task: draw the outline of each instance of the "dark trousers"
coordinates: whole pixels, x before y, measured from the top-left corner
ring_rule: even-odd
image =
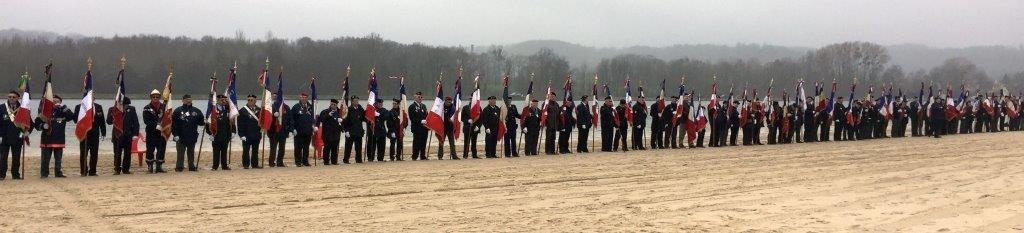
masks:
[[[391,161],[396,161],[396,160],[400,161],[403,160],[403,153],[404,145],[403,138],[395,137],[397,138],[391,138],[389,139],[390,143],[389,156]]]
[[[662,135],[662,130],[657,127],[652,127],[651,134],[650,147],[653,149],[663,149],[664,147]],[[652,125],[654,124],[656,123],[652,123]]]
[[[571,153],[570,148],[569,150],[570,145],[571,131],[572,130],[567,129],[559,131],[558,136],[558,152],[562,154],[566,154]]]
[[[545,129],[545,154],[556,154],[556,131],[558,130],[549,127]]]
[[[451,159],[455,159],[456,157],[454,141],[455,141],[453,133],[450,133],[450,132],[445,134],[446,140],[448,144],[450,149],[449,154]],[[443,159],[444,149],[444,143],[442,142],[443,143],[439,143],[438,153],[437,155],[439,160]]]
[[[417,132],[413,132],[412,155],[412,160],[422,159],[426,159],[426,143],[429,135],[426,131],[421,133]]]
[[[293,141],[294,149],[293,151],[294,155],[294,161],[297,166],[306,166],[310,165],[308,161],[309,155],[309,148],[311,140],[311,135],[300,135],[296,134]]]
[[[376,161],[384,161],[384,152],[386,147],[385,142],[385,137],[378,137],[376,138],[371,138],[371,141],[367,143],[369,144],[373,144],[373,151],[368,151],[368,157],[376,155]]]
[[[766,143],[771,144],[776,144],[777,142],[778,137],[777,136],[778,130],[776,125],[772,124],[768,126],[768,136],[767,138],[768,142]]]
[[[631,148],[636,149],[644,149],[643,144],[644,129],[642,127],[640,128],[634,128],[632,135],[632,144],[633,144]]]
[[[670,148],[678,148],[678,126],[671,126],[666,128],[664,132],[664,138],[663,142],[664,144],[668,144]],[[611,138],[610,136],[609,139]]]
[[[258,139],[250,139],[242,142],[242,166],[247,168],[252,167],[254,168],[259,166],[259,147],[260,143]]]
[[[176,146],[177,153],[175,164],[175,170],[180,171],[184,170],[185,166],[186,156],[187,158],[187,165],[190,170],[198,167],[195,160],[195,143],[177,143]]]
[[[366,146],[365,150],[366,154],[366,160],[369,161],[373,161],[377,158],[375,153],[377,144],[372,141],[374,138],[375,140],[375,136],[372,130],[368,130],[366,136],[367,139],[371,141],[366,142]]]
[[[732,146],[738,145],[736,144],[739,131],[739,126],[738,124],[735,125],[733,125],[730,127],[729,144]]]
[[[497,139],[497,135],[498,135],[496,130],[494,130],[489,133],[485,133],[485,153],[484,153],[486,157],[497,157],[496,151]]]
[[[154,138],[147,138],[146,145],[146,162],[148,166],[153,166],[155,162],[157,167],[161,167],[164,162],[165,158],[166,144],[166,140],[162,137],[158,137]]]
[[[282,137],[283,138],[268,136],[270,139],[270,154],[268,159],[270,166],[284,166],[283,160],[285,149],[285,143],[287,139]]]
[[[117,142],[113,143],[114,159],[114,163],[115,173],[128,172],[130,171],[132,154],[131,155],[130,141],[121,143],[118,138]]]
[[[336,137],[334,138],[324,139],[323,158],[323,164],[327,165],[334,164],[338,164],[339,151],[340,141],[340,137]]]
[[[536,155],[538,154],[539,132],[534,131],[532,132],[528,131],[525,136],[525,142],[524,149],[525,155]]]
[[[704,147],[704,139],[706,132],[706,130],[701,130],[697,132],[697,146],[700,147]]]
[[[477,138],[478,134],[474,133],[473,128],[471,127],[463,127],[463,150],[462,152],[463,158],[468,158],[471,154],[475,159],[477,156]]]
[[[355,163],[363,163],[362,150],[362,139],[361,135],[349,135],[351,136],[346,138],[345,142],[344,151],[345,149],[344,155],[342,159],[343,163],[349,163],[352,154],[352,150],[355,150]]]
[[[98,157],[98,151],[99,141],[98,136],[90,135],[84,141],[80,142],[80,165],[81,175],[95,174],[97,173],[96,169]]]
[[[579,153],[585,153],[589,152],[588,143],[590,139],[589,136],[590,130],[589,126],[585,128],[578,128],[578,132],[577,143],[576,152]]]
[[[228,161],[227,157],[228,145],[228,140],[223,142],[213,142],[212,144],[213,148],[212,153],[212,169],[217,170],[215,169],[222,168],[228,168]]]
[[[845,135],[846,123],[844,122],[837,122],[835,126],[834,132],[833,135],[833,140],[840,141],[846,140],[845,139]],[[838,116],[841,117],[845,117],[843,116]]]
[[[830,129],[830,124],[827,123],[827,120],[826,118],[825,120],[822,121],[826,122],[826,123],[821,124],[820,127],[819,141],[829,141]]]
[[[505,157],[518,156],[518,150],[517,145],[518,141],[516,139],[517,133],[515,129],[511,129],[504,135],[503,140],[503,150]]]
[[[54,170],[56,176],[63,176],[62,169],[62,160],[63,148],[42,148],[41,150],[42,156],[41,154],[40,173],[41,177],[49,177],[49,164],[52,156],[54,160]]]
[[[613,141],[614,143],[612,146],[612,150],[617,151],[621,143],[621,149],[622,147],[623,151],[628,151],[627,146],[628,146],[627,142],[628,128],[626,127],[617,127],[615,133],[615,137]]]
[[[604,151],[612,151],[612,144],[614,144],[613,139],[614,132],[614,128],[610,127],[603,127],[601,130],[601,150]]]

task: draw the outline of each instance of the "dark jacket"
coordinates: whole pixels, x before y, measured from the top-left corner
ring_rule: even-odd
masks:
[[[413,102],[413,103],[409,105],[408,110],[407,109],[412,132],[415,133],[426,133],[429,129],[421,122],[426,120],[427,114],[427,110],[425,105],[421,103],[417,103]]]
[[[98,104],[94,103],[93,106],[94,116],[93,125],[91,129],[87,133],[87,137],[106,136],[106,128],[105,117],[102,106]],[[80,104],[75,106],[73,110],[74,114],[70,120],[74,120],[77,124],[77,117],[79,113],[80,109]]]
[[[238,137],[246,137],[246,142],[254,142],[258,143],[262,138],[262,130],[259,124],[259,115],[262,110],[262,108],[255,106],[251,108],[244,106],[239,107],[239,114],[236,120],[237,124]]]
[[[290,111],[289,105],[283,104],[278,108],[273,108],[272,111],[274,119],[271,123],[268,135],[269,138],[273,138],[275,140],[283,140],[288,138],[288,133],[293,129],[291,122],[290,114],[286,114]]]
[[[588,130],[592,127],[593,121],[593,117],[591,112],[590,105],[584,103],[576,106],[575,109],[576,121],[576,125],[579,130]]]
[[[635,103],[632,108],[633,120],[632,124],[633,124],[634,129],[646,129],[647,113],[647,108],[645,104]]]
[[[55,107],[52,115],[48,122],[46,122],[40,117],[35,118],[32,127],[37,130],[40,130],[40,142],[39,144],[41,148],[63,148],[65,143],[65,131],[67,122],[76,118],[71,111],[65,107]]]
[[[145,131],[145,135],[147,140],[165,140],[160,130],[157,129],[157,126],[160,126],[166,108],[164,107],[162,103],[155,103],[151,102],[144,107],[143,119],[146,126]]]
[[[347,115],[343,121],[344,126],[343,130],[349,133],[350,137],[361,137],[364,132],[363,125],[366,121],[365,114],[365,109],[363,109],[361,105],[353,105],[348,108]]]
[[[313,128],[315,123],[313,106],[309,103],[298,103],[293,105],[291,110],[289,112],[291,119],[292,129],[294,133],[298,136],[311,136],[313,133]]]
[[[213,137],[213,143],[215,144],[226,143],[230,141],[232,136],[235,132],[235,128],[232,123],[229,116],[229,111],[226,106],[219,106],[217,115],[211,115],[211,121],[216,121],[216,125],[217,129],[215,134],[210,134],[212,133],[208,124],[205,131]]]
[[[195,144],[197,142],[199,134],[198,135],[199,126],[205,125],[205,115],[197,108],[191,105],[182,105],[173,111],[172,116],[172,135],[178,137],[179,137],[178,142],[187,145]]]
[[[488,130],[493,134],[497,134],[498,124],[502,123],[500,116],[501,109],[496,105],[490,106],[492,105],[486,105],[482,110],[479,119],[480,123],[482,127]]]

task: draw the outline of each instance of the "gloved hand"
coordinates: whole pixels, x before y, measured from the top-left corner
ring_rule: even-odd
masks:
[[[422,124],[426,124],[426,121],[425,120],[421,120],[420,123]]]
[[[295,133],[293,132],[292,132],[288,134],[292,137],[295,137]]]
[[[395,133],[391,133],[391,137],[394,138],[396,138],[396,134]]]
[[[179,137],[178,136],[174,136],[172,139],[172,141],[176,141],[175,142],[179,141]]]
[[[522,133],[520,134],[526,134],[526,131],[524,130],[520,132]]]
[[[158,125],[154,128],[159,131],[160,130],[162,130],[162,126]]]
[[[379,112],[375,112],[375,116],[380,116],[380,113]]]
[[[244,142],[246,141],[246,137],[242,136],[244,137],[240,137],[240,139],[243,143]]]
[[[346,138],[349,138],[350,136],[349,132],[345,132],[344,135]]]
[[[138,136],[134,136],[133,135],[132,140],[137,140],[140,138]]]
[[[104,141],[105,140],[105,136],[100,136],[100,141]]]
[[[315,126],[313,127],[313,131],[317,131],[319,128]]]
[[[472,118],[471,120],[470,118],[468,121],[469,124],[472,124],[473,122]]]
[[[208,140],[212,142],[213,140],[214,142],[214,137],[210,136],[212,137],[208,137]]]
[[[280,116],[280,112],[276,112],[274,113],[273,114],[274,117],[279,117]]]
[[[488,134],[492,133],[491,132],[489,129],[485,129],[485,133]]]
[[[48,123],[44,123],[42,127],[44,130],[49,129],[49,125]]]

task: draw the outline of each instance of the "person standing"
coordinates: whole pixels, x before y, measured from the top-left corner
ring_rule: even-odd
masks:
[[[189,171],[197,171],[197,165],[195,159],[195,145],[197,142],[199,134],[198,133],[199,126],[205,125],[203,113],[197,108],[192,105],[192,97],[187,94],[182,97],[182,105],[175,109],[172,113],[172,118],[173,122],[172,127],[172,140],[176,142],[176,151],[175,172],[182,172],[185,167],[186,156],[187,156],[188,168]]]
[[[931,120],[931,127],[932,133],[931,133],[934,138],[940,138],[941,136],[940,129],[944,128],[946,123],[945,108],[944,104],[931,104],[929,111],[929,117]],[[939,99],[933,99],[931,103],[935,103]]]
[[[557,95],[553,92],[548,92],[546,102],[543,108],[545,120],[543,118],[544,124],[541,126],[545,128],[545,155],[557,155],[556,146],[556,132],[561,128],[559,124],[559,118],[561,114],[561,108],[554,99]]]
[[[647,117],[647,108],[644,95],[641,95],[636,98],[638,98],[637,102],[633,104],[632,109],[633,119],[632,123],[633,127],[632,140],[632,148],[635,150],[645,150],[643,140],[644,132],[646,127]]]
[[[97,168],[99,142],[106,136],[106,126],[105,117],[102,106],[94,102],[93,104],[94,116],[93,126],[91,128],[86,134],[86,138],[79,142],[80,162],[81,176],[97,176],[96,166]],[[74,117],[71,118],[77,123],[78,119],[77,117],[81,108],[80,109],[80,104],[74,107]]]
[[[618,121],[616,118],[615,111],[612,105],[611,97],[605,97],[604,103],[600,109],[601,138],[602,140],[601,151],[605,152],[609,152],[613,151],[613,144],[615,144],[613,136],[616,126],[617,128]]]
[[[664,138],[663,143],[668,144],[670,148],[674,149],[678,149],[677,135],[678,127],[683,118],[679,118],[678,120],[675,120],[677,114],[679,102],[679,96],[671,96],[672,102],[666,106],[662,113],[662,119],[664,127],[664,132],[663,130]],[[601,118],[602,122],[605,118]]]
[[[651,136],[650,145],[651,149],[664,149],[663,142],[662,133],[664,129],[664,126],[662,114],[663,110],[661,107],[664,103],[664,99],[659,95],[655,104],[652,104],[649,110],[649,114],[651,118]]]
[[[401,123],[404,117],[401,111],[401,99],[393,99],[392,107],[389,113],[390,118],[387,120],[388,136],[390,143],[389,157],[391,161],[403,161],[404,137],[405,125]]]
[[[343,121],[344,125],[345,144],[344,149],[343,163],[349,164],[353,149],[355,150],[355,163],[363,163],[362,146],[362,141],[364,133],[363,125],[366,120],[365,115],[365,111],[359,103],[359,98],[354,96],[353,96],[347,111],[346,117]]]
[[[237,127],[238,135],[242,143],[243,150],[242,153],[242,161],[243,169],[247,169],[252,168],[257,169],[261,168],[259,154],[262,135],[261,129],[259,125],[258,113],[262,111],[261,107],[256,106],[256,96],[251,94],[247,96],[247,102],[245,106],[240,107],[237,119]]]
[[[561,116],[559,118],[558,148],[557,152],[561,154],[567,154],[571,153],[569,148],[571,137],[572,130],[575,126],[576,120],[572,114],[574,110],[572,100],[567,100],[563,101],[560,112]]]
[[[122,102],[123,108],[120,120],[113,113],[116,106],[110,108],[111,114],[107,114],[106,123],[110,125],[116,125],[115,123],[123,125],[120,131],[115,128],[112,138],[114,161],[114,166],[115,170],[114,175],[127,174],[131,174],[130,170],[131,164],[131,149],[132,141],[138,139],[140,128],[137,111],[134,106],[131,106],[131,100],[127,97],[123,97]]]
[[[299,102],[294,105],[289,113],[292,120],[291,122],[293,125],[292,132],[294,135],[294,162],[297,167],[310,166],[308,159],[309,157],[309,148],[312,135],[317,129],[315,125],[314,110],[312,105],[308,100],[309,95],[306,93],[301,93],[299,97]]]
[[[538,107],[538,100],[533,99],[528,107],[521,113],[523,120],[522,130],[525,135],[525,139],[524,152],[526,156],[533,156],[538,154],[539,133],[541,125],[540,124],[540,110]]]
[[[590,129],[593,127],[593,116],[592,116],[590,103],[588,100],[588,96],[582,95],[581,102],[575,109],[577,130],[578,132],[576,153],[589,153],[589,148],[588,146]]]
[[[162,173],[166,172],[162,168],[162,164],[164,163],[166,147],[166,138],[163,137],[162,130],[161,121],[163,117],[165,107],[161,101],[162,94],[155,89],[150,92],[150,98],[151,102],[144,107],[143,119],[146,125],[146,161],[148,169],[148,173]]]
[[[368,120],[367,125],[368,128],[372,127],[372,133],[368,134],[367,144],[373,147],[368,146],[367,155],[368,158],[375,156],[377,162],[383,162],[384,158],[385,142],[387,138],[389,130],[388,129],[387,119],[391,118],[388,110],[382,107],[382,100],[377,98],[374,104],[375,110],[375,119],[380,119],[372,124]]]
[[[269,141],[270,147],[268,161],[269,167],[287,167],[283,161],[287,138],[289,137],[289,132],[291,132],[293,127],[290,116],[290,107],[283,102],[282,102],[273,107],[272,112],[275,119],[271,121],[267,136]],[[274,93],[272,98],[277,99],[278,93]]]
[[[32,127],[41,132],[40,135],[41,160],[40,173],[41,178],[47,178],[49,175],[49,164],[52,156],[54,163],[54,173],[56,178],[64,178],[62,167],[62,161],[63,149],[65,145],[65,131],[67,122],[69,118],[76,118],[71,111],[62,104],[62,100],[61,96],[53,95],[54,105],[52,115],[48,116],[48,120],[43,120],[42,116],[38,116],[33,123]]]
[[[443,138],[447,141],[449,145],[450,151],[449,150],[450,159],[455,160],[459,160],[455,152],[454,140],[454,133],[457,129],[453,117],[456,115],[455,110],[456,106],[453,105],[451,97],[445,97],[445,101],[443,105],[443,120],[444,132]],[[442,155],[444,154],[444,143],[439,141],[438,157],[438,161],[443,159]]]
[[[425,106],[422,102],[422,92],[415,92],[414,101],[408,108],[409,120],[411,124],[411,130],[413,135],[412,154],[412,160],[427,160],[426,153],[426,144],[429,131],[425,124],[426,124],[427,110]]]
[[[471,153],[473,159],[480,159],[477,155],[477,139],[480,128],[480,124],[470,117],[471,104],[465,104],[462,108],[460,115],[462,126],[463,145],[462,158],[467,159]]]
[[[206,131],[207,134],[211,135],[211,142],[213,148],[212,153],[212,170],[216,170],[220,169],[225,170],[232,170],[228,166],[229,162],[227,156],[229,144],[232,139],[232,136],[235,132],[235,128],[229,116],[228,101],[226,95],[217,95],[218,103],[216,107],[218,111],[215,115],[211,115],[210,123],[207,124]]]
[[[519,157],[517,135],[517,131],[519,126],[518,122],[520,118],[520,115],[517,109],[517,106],[513,104],[509,105],[506,105],[507,110],[504,122],[506,130],[503,140],[504,147],[503,148],[505,157]],[[510,97],[506,97],[506,103],[512,101]]]
[[[322,139],[324,143],[323,156],[323,165],[338,165],[338,153],[342,129],[342,124],[341,111],[339,105],[339,101],[336,99],[331,99],[329,106],[318,114],[317,123],[323,130]]]
[[[619,104],[615,109],[615,113],[618,119],[616,127],[617,129],[615,134],[614,143],[612,146],[612,151],[617,151],[621,144],[621,146],[623,153],[628,151],[627,139],[628,135],[629,122],[626,116],[626,112],[628,107],[625,99],[620,99]]]
[[[498,138],[498,124],[502,123],[500,116],[501,109],[496,105],[496,96],[491,96],[487,98],[488,102],[487,106],[483,108],[479,117],[480,123],[484,129],[485,135],[485,158],[498,158],[496,151],[496,147]]]

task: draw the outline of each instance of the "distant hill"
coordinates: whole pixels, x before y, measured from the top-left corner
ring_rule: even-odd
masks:
[[[86,37],[79,34],[60,34],[52,32],[47,31],[29,30],[24,30],[11,28],[9,29],[4,29],[0,30],[0,40],[9,40],[15,38],[34,40],[53,41],[60,38],[69,38],[75,40]]]
[[[597,48],[556,40],[532,40],[504,46],[504,50],[514,54],[525,55],[531,54],[543,48],[550,48],[556,53],[566,58],[574,68],[584,64],[592,66],[598,63],[603,59],[623,54],[633,54],[650,55],[665,60],[670,60],[682,58],[690,58],[702,60],[715,61],[726,59],[756,59],[762,61],[768,61],[780,58],[798,58],[814,48],[750,44],[739,44],[731,46],[706,44],[686,45],[678,45],[663,47],[637,46],[622,48]],[[946,59],[956,57],[964,57],[978,65],[991,77],[999,77],[1005,74],[1024,70],[1024,49],[1002,46],[979,46],[963,48],[936,48],[922,45],[908,44],[887,46],[893,64],[901,65],[907,72],[939,66]]]

